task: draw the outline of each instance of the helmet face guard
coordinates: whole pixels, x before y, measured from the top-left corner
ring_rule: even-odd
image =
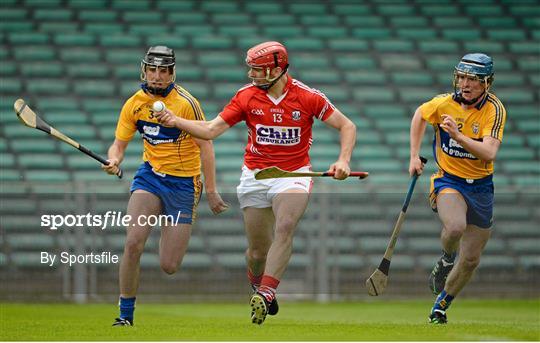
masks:
[[[258,70],[264,70],[265,74],[264,78],[256,78],[250,77],[252,80],[252,84],[264,90],[267,90],[273,86],[287,71],[289,65],[288,62],[288,54],[286,48],[281,43],[272,41],[270,42],[265,42],[257,45],[248,50],[246,58],[246,63],[250,68]],[[283,70],[279,75],[273,78],[270,76],[272,69],[279,67]],[[260,79],[268,82],[264,84],[256,84]]]
[[[454,96],[457,101],[466,105],[474,104],[488,92],[494,79],[493,64],[491,57],[481,53],[466,54],[454,69],[453,85],[454,91]],[[470,100],[466,100],[458,89],[459,85],[459,78],[465,77],[482,83],[484,87],[482,94],[475,98]]]
[[[141,62],[141,73],[140,77],[143,82],[143,89],[154,95],[166,96],[170,92],[172,83],[174,83],[176,75],[175,72],[175,55],[173,50],[165,46],[156,46],[154,47],[150,47],[145,56]],[[167,70],[171,75],[169,80],[165,82],[166,84],[164,88],[152,87],[148,86],[147,74],[146,76],[147,70],[158,71]]]
[[[266,90],[270,89],[287,71],[288,65],[282,71],[279,75],[273,78],[270,77],[270,73],[274,69],[269,67],[264,68],[248,65],[249,68],[254,69],[258,69],[260,70],[265,69],[265,76],[261,78],[250,77],[252,81],[252,84],[261,89]],[[255,82],[259,80],[263,80],[268,82],[266,83],[262,84],[258,84]]]

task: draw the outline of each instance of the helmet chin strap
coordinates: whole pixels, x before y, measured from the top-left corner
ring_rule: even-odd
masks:
[[[487,92],[488,92],[491,85],[489,81],[485,79],[484,80],[484,91],[480,95],[473,99],[469,100],[465,99],[462,94],[461,91],[462,90],[458,91],[458,85],[456,80],[454,77],[454,100],[461,104],[469,106],[476,103],[477,101],[481,99],[485,96],[487,96]]]
[[[141,88],[145,91],[153,95],[162,96],[162,97],[166,97],[174,87],[174,83],[172,83],[168,86],[165,88],[150,87],[147,82],[141,84]]]
[[[270,69],[267,69],[267,74],[265,78],[265,80],[269,81],[269,83],[261,85],[253,84],[260,89],[267,91],[269,89],[287,72],[288,68],[289,65],[287,64],[281,74],[275,78],[271,80],[269,78]]]
[[[466,105],[470,105],[474,104],[479,100],[485,96],[489,90],[490,86],[488,82],[484,80],[485,84],[484,91],[477,97],[473,99],[469,100],[465,99],[462,94],[462,92],[457,90],[457,85],[455,82],[454,89],[454,100],[458,102],[459,103]]]
[[[166,97],[174,87],[174,83],[176,78],[175,67],[176,66],[168,67],[171,73],[170,78],[168,82],[171,84],[164,88],[152,87],[148,85],[148,81],[146,75],[146,65],[143,63],[141,63],[141,72],[140,77],[143,82],[140,86],[146,92],[150,94],[159,96]]]
[[[474,99],[468,100],[463,97],[461,92],[457,92],[457,91],[453,94],[455,94],[454,98],[456,101],[465,105],[470,105],[474,104],[486,94],[485,90],[482,94],[475,98]]]

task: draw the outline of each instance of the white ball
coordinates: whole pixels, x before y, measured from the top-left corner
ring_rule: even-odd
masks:
[[[153,110],[156,112],[161,112],[165,110],[166,108],[165,104],[161,101],[157,101],[153,103]]]

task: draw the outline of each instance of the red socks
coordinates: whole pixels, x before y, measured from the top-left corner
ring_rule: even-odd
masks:
[[[248,267],[247,274],[248,278],[251,285],[258,287],[261,285],[261,280],[262,282],[263,275],[260,275],[256,276],[252,273],[250,269]]]
[[[259,293],[264,296],[269,303],[272,302],[275,297],[276,290],[280,282],[280,280],[276,279],[271,276],[265,274],[262,277],[261,285],[258,289],[258,293]]]
[[[275,297],[276,290],[280,282],[280,280],[266,274],[257,276],[254,275],[248,267],[247,274],[250,284],[257,287],[256,291],[265,297],[270,304]]]

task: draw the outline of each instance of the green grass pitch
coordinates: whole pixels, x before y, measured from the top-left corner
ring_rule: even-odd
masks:
[[[367,302],[317,304],[281,301],[280,313],[274,317],[269,316],[264,324],[259,326],[250,323],[249,316],[250,310],[248,304],[216,304],[212,303],[190,304],[145,304],[141,299],[137,305],[135,327],[110,327],[118,309],[114,304],[93,304],[85,305],[63,304],[20,304],[0,303],[0,341],[49,341],[53,340],[62,341],[180,341],[184,340],[199,341],[299,341],[303,340],[318,341],[479,341],[517,340],[540,341],[540,299],[528,300],[466,300],[458,298],[448,312],[449,324],[441,326],[427,324],[427,317],[431,304],[430,300],[393,301],[377,299]]]

